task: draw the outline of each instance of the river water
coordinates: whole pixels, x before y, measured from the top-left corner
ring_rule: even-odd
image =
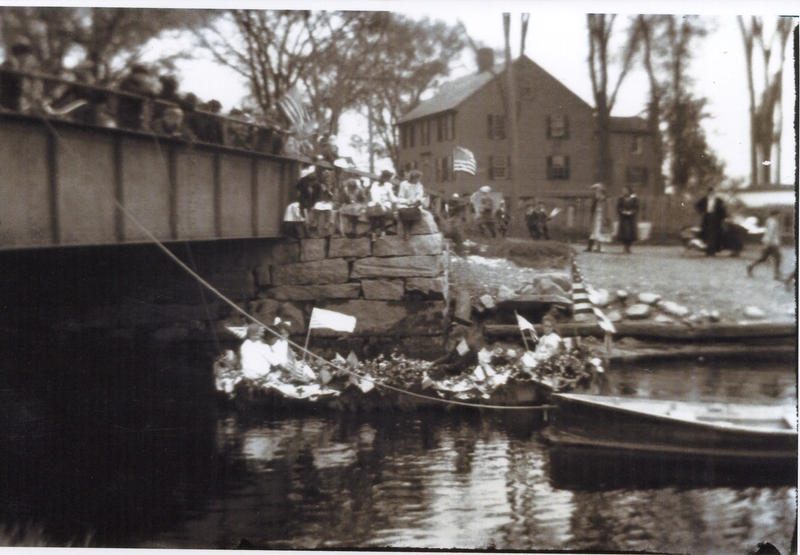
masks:
[[[797,500],[796,475],[765,469],[735,469],[720,473],[702,461],[676,468],[654,460],[635,464],[624,459],[587,459],[553,451],[540,437],[546,424],[538,415],[468,410],[356,415],[238,412],[222,411],[215,402],[210,375],[191,351],[138,354],[108,350],[103,365],[93,359],[49,369],[47,379],[17,380],[3,388],[3,442],[6,447],[0,463],[0,525],[34,525],[55,545],[191,548],[429,548],[740,553],[766,540],[787,554],[795,525]],[[609,370],[609,392],[629,396],[722,401],[726,400],[795,405],[796,371],[794,360],[752,360],[622,365]]]

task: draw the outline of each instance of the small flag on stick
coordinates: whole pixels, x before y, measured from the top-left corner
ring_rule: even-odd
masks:
[[[531,334],[534,339],[539,339],[533,324],[515,312],[516,317],[518,322],[518,325],[521,331],[529,330]]]
[[[475,158],[471,151],[462,147],[454,147],[453,156],[453,171],[462,171],[474,175],[476,174],[477,166]]]
[[[616,329],[611,321],[605,314],[602,310],[596,307],[593,307],[593,312],[597,317],[599,326],[607,333],[612,334],[616,333]]]
[[[313,308],[310,322],[309,329],[326,328],[342,332],[352,333],[356,325],[356,318],[352,316],[347,315],[333,311],[315,308]]]

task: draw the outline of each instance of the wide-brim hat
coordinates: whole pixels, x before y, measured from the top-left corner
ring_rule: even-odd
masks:
[[[491,187],[487,185],[486,186],[482,186],[479,190],[480,192],[485,193],[490,193],[491,191]]]
[[[589,187],[591,188],[589,189],[600,189],[605,190],[605,185],[604,187],[603,183],[598,182]]]
[[[313,165],[301,170],[300,175],[301,178],[305,177],[314,173],[316,170],[315,165],[314,167]]]
[[[379,176],[379,180],[384,181],[389,181],[393,178],[394,174],[390,171],[386,170],[383,170]]]

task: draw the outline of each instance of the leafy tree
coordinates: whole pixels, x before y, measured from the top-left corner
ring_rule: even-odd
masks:
[[[629,41],[639,43],[635,48],[641,51],[641,59],[650,83],[650,99],[648,105],[648,120],[650,129],[656,133],[660,164],[664,157],[664,145],[668,149],[669,169],[671,184],[680,192],[697,184],[707,184],[721,180],[724,172],[724,165],[710,149],[701,124],[702,120],[710,116],[704,111],[708,100],[694,95],[691,91],[692,80],[687,73],[693,47],[697,39],[706,36],[709,31],[709,23],[695,16],[651,15],[639,15],[629,30]],[[659,129],[664,128],[663,138]]]
[[[26,7],[0,7],[0,31],[5,50],[14,42],[23,37],[29,41],[43,73],[64,75],[67,59],[71,57],[77,58],[79,64],[89,69],[98,83],[105,84],[116,81],[144,54],[147,43],[169,30],[180,30],[205,25],[209,17],[209,12],[195,10],[161,9],[79,8]],[[174,59],[187,54],[180,53],[158,62],[169,69]]]
[[[697,179],[711,175],[697,163],[701,162],[715,160],[706,142],[700,124],[701,120],[709,116],[702,110],[708,100],[701,98],[694,98],[690,91],[693,81],[687,74],[692,48],[696,40],[707,35],[709,30],[704,21],[697,16],[678,16],[670,15],[663,19],[662,47],[667,106],[665,117],[667,124],[667,143],[670,149],[670,171],[672,184],[681,192],[686,188],[693,173]]]
[[[291,87],[300,86],[308,96],[311,114],[323,132],[337,134],[339,118],[347,109],[366,113],[381,143],[380,148],[387,151],[396,165],[399,155],[394,130],[397,119],[417,105],[423,92],[436,84],[437,79],[448,74],[449,63],[463,48],[463,27],[450,28],[443,23],[424,20],[418,22],[390,12],[322,12],[232,10],[223,14],[210,26],[196,32],[200,45],[210,51],[218,62],[232,68],[248,80],[251,94],[263,113],[274,112],[276,103]]]
[[[368,66],[372,68],[372,75],[367,82],[369,86],[361,100],[362,109],[372,104],[371,121],[380,142],[380,148],[386,151],[393,162],[395,169],[399,170],[399,158],[400,150],[395,130],[398,119],[419,105],[423,93],[438,85],[440,79],[448,76],[450,63],[463,50],[465,43],[465,30],[461,24],[451,27],[440,21],[431,22],[428,18],[416,21],[394,13],[386,21],[381,31],[374,36],[372,40]]]

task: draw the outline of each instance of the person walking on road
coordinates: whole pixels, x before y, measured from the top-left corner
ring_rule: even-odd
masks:
[[[780,250],[781,241],[778,215],[781,213],[777,210],[772,210],[765,223],[765,231],[762,240],[763,248],[759,258],[747,266],[747,275],[752,278],[753,267],[767,261],[771,256],[774,264],[774,279],[778,281],[782,281],[780,269],[782,257]]]
[[[617,239],[623,244],[625,253],[630,254],[631,244],[636,241],[638,237],[637,231],[637,217],[639,206],[639,202],[630,185],[623,188],[624,194],[618,199],[616,208],[619,219],[619,225],[617,233]]]
[[[597,183],[591,186],[594,191],[590,211],[590,234],[587,247],[585,252],[591,252],[596,243],[598,253],[602,250],[601,243],[609,241],[609,234],[608,229],[610,225],[608,204],[605,186],[601,183]]]

